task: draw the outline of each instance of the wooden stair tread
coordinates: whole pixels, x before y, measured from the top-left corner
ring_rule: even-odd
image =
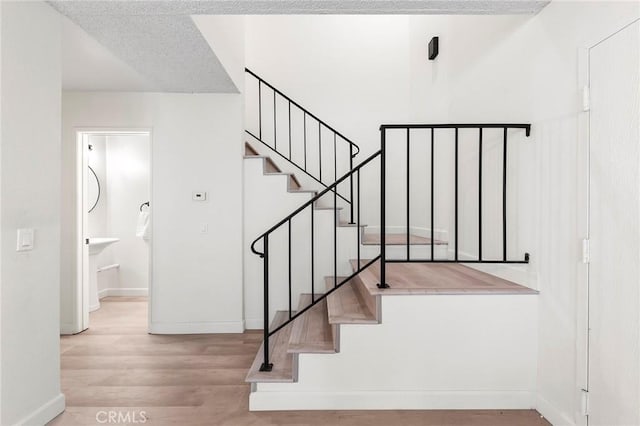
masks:
[[[297,190],[301,188],[301,186],[295,175],[291,173],[278,171],[266,171],[265,170],[264,175],[268,176],[279,175],[283,175],[288,176],[289,180],[289,184],[288,191]]]
[[[251,145],[245,141],[245,151],[244,158],[251,159],[262,159],[264,163],[263,162],[264,173],[265,175],[274,174],[285,174],[289,175],[290,179],[290,189],[300,189],[301,187],[300,181],[297,178],[294,173],[283,173],[281,169],[274,161],[270,156],[262,155]]]
[[[281,173],[282,171],[275,163],[271,157],[264,157],[264,167],[266,172],[264,173]]]
[[[313,208],[316,210],[344,210],[342,209],[344,208],[339,206],[334,208],[333,206],[319,206],[317,205]]]
[[[324,299],[308,310],[294,321],[288,348],[288,353],[335,353],[334,336],[332,327],[328,321],[326,299]],[[309,306],[312,302],[312,298],[311,294],[303,294],[300,296],[299,311]]]
[[[317,190],[301,189],[291,189],[287,192],[296,193],[308,193],[317,194],[318,191]]]
[[[271,372],[261,372],[260,368],[263,362],[263,356],[264,344],[261,345],[252,364],[245,381],[250,383],[259,382],[293,382],[297,381],[297,355],[287,352],[293,324],[291,323],[270,337],[270,362],[274,364]],[[288,318],[288,311],[277,311],[270,327],[273,329],[284,323]]]
[[[386,263],[386,280],[391,288],[383,289],[378,289],[380,261],[377,261],[368,268],[360,272],[359,277],[371,295],[473,295],[538,294],[538,291],[472,268],[459,263],[434,263],[430,262],[418,263]],[[357,260],[350,260],[352,266],[356,271]],[[361,260],[361,265],[367,264],[368,260]]]
[[[378,322],[375,315],[370,310],[355,286],[359,284],[353,280],[344,284],[337,290],[327,296],[327,304],[328,320],[330,324],[377,324]],[[333,277],[325,277],[326,290],[331,290],[334,286],[334,281]],[[338,277],[338,282],[342,281],[347,277]]]
[[[250,144],[245,142],[245,155],[246,157],[253,156],[259,156],[259,154]]]
[[[352,223],[341,221],[338,226],[341,227],[358,227],[358,225],[356,223]],[[365,224],[360,224],[359,227],[363,228],[369,226]]]
[[[404,233],[388,234],[387,232],[385,241],[386,245],[407,245],[407,235]],[[381,245],[381,233],[364,233],[362,239],[362,245]],[[429,238],[411,234],[409,240],[409,245],[431,245],[431,239]],[[449,244],[445,241],[434,239],[434,245],[446,245]]]

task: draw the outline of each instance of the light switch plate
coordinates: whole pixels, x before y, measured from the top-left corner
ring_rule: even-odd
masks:
[[[206,201],[207,197],[207,193],[205,192],[193,192],[192,195],[192,199],[195,201]]]
[[[17,252],[28,251],[33,250],[34,246],[34,229],[30,228],[17,229]]]

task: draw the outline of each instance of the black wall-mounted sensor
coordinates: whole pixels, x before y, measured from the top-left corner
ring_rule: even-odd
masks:
[[[439,50],[439,37],[436,36],[431,39],[428,46],[428,56],[429,60],[433,60],[438,56]]]

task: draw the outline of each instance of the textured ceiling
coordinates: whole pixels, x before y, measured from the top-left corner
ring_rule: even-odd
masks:
[[[299,14],[330,13],[373,13],[382,14],[405,13],[476,14],[536,14],[551,0],[375,0],[201,0],[197,1],[185,0],[130,0],[126,1],[116,0],[64,0],[54,2],[59,10],[67,15],[77,13],[96,15],[170,15],[225,14]]]
[[[131,9],[118,7],[118,2],[86,1],[88,2],[51,2],[52,6],[68,17],[117,57],[130,66],[149,82],[156,91],[190,93],[237,93],[238,91],[222,65],[188,14],[175,14],[131,13]]]
[[[233,93],[238,91],[222,65],[191,19],[190,15],[241,14],[348,14],[352,13],[391,14],[536,14],[550,1],[530,0],[261,0],[160,0],[156,1],[140,0],[62,0],[48,2],[57,10],[68,17],[121,60],[138,72],[155,90],[171,92],[195,92]]]
[[[98,42],[68,18],[62,18],[62,89],[68,91],[154,91],[159,90],[131,67]]]

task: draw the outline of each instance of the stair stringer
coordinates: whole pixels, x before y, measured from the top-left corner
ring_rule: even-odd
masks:
[[[303,188],[311,189],[319,192],[327,188],[306,174],[298,168],[266,146],[261,142],[250,135],[247,135],[251,148],[260,155],[270,157],[274,164],[285,173],[294,173]],[[327,195],[318,200],[319,205],[327,207],[333,206],[333,196],[330,191]],[[317,150],[310,149],[308,155],[308,164],[310,169],[317,164]],[[346,211],[348,207],[348,203],[338,197],[338,206],[343,208],[345,212],[341,214],[343,220],[347,219]],[[330,185],[335,181],[334,176],[331,172],[330,175],[323,178],[324,185]],[[339,193],[345,196],[348,194],[348,183],[340,185]],[[294,158],[300,162],[299,155]],[[337,178],[342,177],[339,173]],[[347,169],[341,172],[346,173]],[[300,166],[304,167],[302,162]],[[328,157],[325,157],[326,162]]]
[[[256,383],[250,396],[250,410],[255,411],[288,410],[378,409],[529,409],[535,407],[537,351],[537,297],[533,295],[413,295],[409,296],[381,296],[382,322],[378,325],[340,324],[340,352],[335,354],[300,354],[298,383]]]
[[[264,160],[260,157],[246,157],[244,161],[244,189],[243,200],[244,204],[243,213],[244,233],[243,237],[244,261],[244,299],[245,327],[249,329],[263,329],[262,307],[263,303],[263,270],[262,259],[250,252],[250,246],[253,240],[298,207],[313,198],[313,193],[303,192],[289,192],[290,180],[288,174],[264,174]],[[284,310],[283,306],[274,306],[272,311],[274,315],[277,310]],[[270,243],[277,243],[276,239],[281,235],[275,235]],[[273,285],[274,288],[283,287]]]

